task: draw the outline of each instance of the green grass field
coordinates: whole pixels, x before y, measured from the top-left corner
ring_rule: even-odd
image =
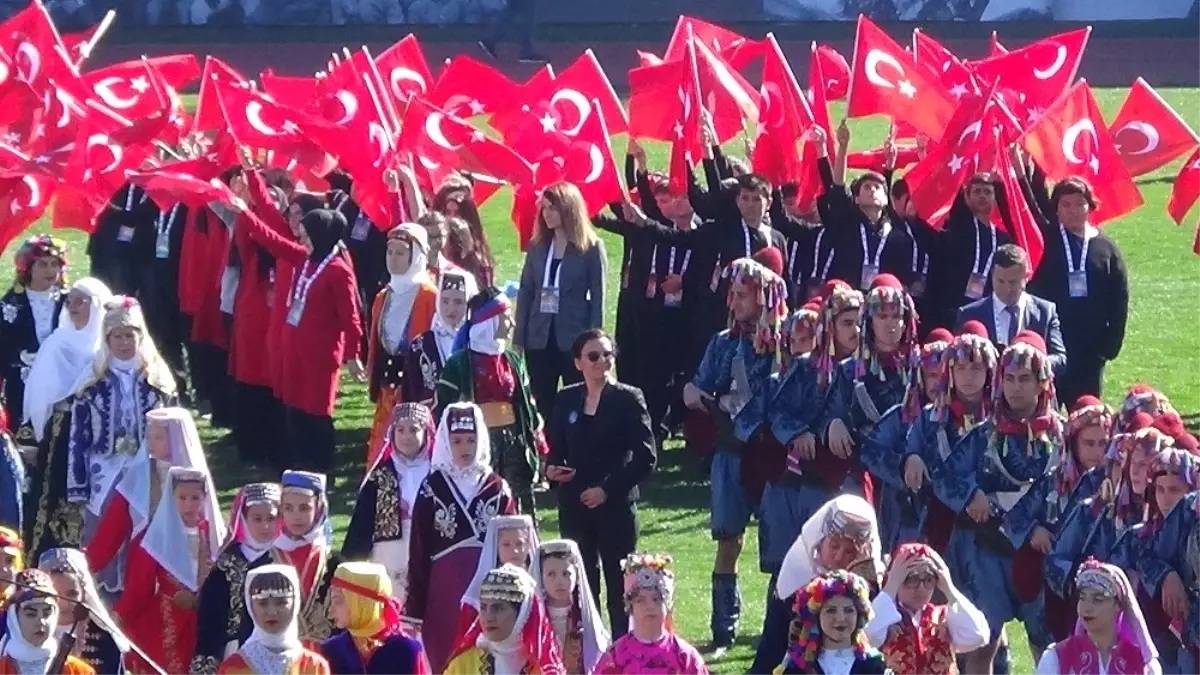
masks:
[[[1129,272],[1132,301],[1128,331],[1121,357],[1106,369],[1106,399],[1115,403],[1130,383],[1144,381],[1161,387],[1193,427],[1200,403],[1197,375],[1200,364],[1200,282],[1196,257],[1191,253],[1193,225],[1177,228],[1165,213],[1165,205],[1180,162],[1176,163],[1139,181],[1146,204],[1134,214],[1105,227],[1121,246]],[[708,637],[710,573],[715,546],[708,533],[706,477],[700,474],[695,463],[681,451],[669,449],[660,459],[659,469],[643,488],[641,548],[673,554],[678,578],[676,621],[684,636],[702,648]],[[338,434],[338,469],[333,481],[332,510],[339,534],[346,526],[364,468],[365,444],[373,410],[362,385],[346,379],[336,415]],[[709,663],[715,673],[741,673],[748,668],[763,616],[766,576],[758,572],[756,527],[747,532],[742,568],[743,611],[740,642],[719,662]],[[481,213],[499,263],[497,282],[519,278],[522,257],[509,216],[511,194],[506,189],[486,204]],[[240,484],[272,477],[240,465],[226,445],[219,443],[209,454],[210,467],[227,505]],[[1168,89],[1159,91],[1193,128],[1200,128],[1200,89]],[[610,258],[605,328],[613,329],[621,242],[613,235],[603,234]],[[886,121],[876,119],[851,121],[854,149],[878,146],[886,134]],[[1014,672],[1032,672],[1033,666],[1021,628],[1013,627]],[[76,264],[72,277],[84,275],[86,236],[76,231],[65,231]],[[552,500],[541,494],[542,537],[556,536],[557,520]],[[1096,90],[1098,101],[1110,120],[1123,100],[1125,90]],[[667,168],[667,147],[648,143],[651,166]],[[207,443],[216,443],[224,433],[201,426]],[[625,139],[614,138],[614,153],[624,153]],[[835,122],[841,115],[841,107],[832,111]],[[48,228],[45,218],[34,230]],[[5,254],[16,252],[17,240]],[[1192,213],[1189,224],[1200,217]]]

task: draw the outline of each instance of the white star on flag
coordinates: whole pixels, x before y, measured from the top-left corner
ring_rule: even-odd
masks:
[[[145,93],[150,87],[147,77],[139,76],[129,81],[131,86],[138,94]]]
[[[968,90],[964,83],[957,83],[949,89],[949,93],[957,99],[960,99],[968,94]]]
[[[20,134],[14,131],[8,131],[4,136],[5,142],[11,145],[19,144],[21,138]]]
[[[916,95],[917,90],[909,80],[900,80],[897,84],[898,89],[901,94],[911,99]]]
[[[952,155],[951,159],[946,163],[956,175],[963,166],[965,162],[965,158],[960,157],[956,155]]]
[[[1093,174],[1098,174],[1100,162],[1097,156],[1093,155],[1089,160],[1088,165],[1091,169]]]
[[[472,116],[483,114],[486,110],[486,106],[482,103],[476,99],[472,99],[468,104],[472,114]]]
[[[555,118],[548,112],[539,120],[544,133],[549,133],[555,130],[557,122]]]
[[[486,135],[482,131],[478,130],[473,130],[471,137],[471,142],[478,143],[484,142],[486,139]]]
[[[683,137],[683,131],[684,129],[682,123],[677,122],[674,127],[674,132],[677,138],[682,139]]]
[[[1035,122],[1044,114],[1045,110],[1044,108],[1038,108],[1031,108],[1027,111],[1026,120],[1027,124],[1031,124]]]

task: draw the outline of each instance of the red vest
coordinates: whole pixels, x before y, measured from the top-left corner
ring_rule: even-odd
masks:
[[[928,603],[922,611],[916,626],[906,617],[889,629],[889,636],[881,650],[890,669],[897,675],[913,675],[920,674],[943,675],[957,674],[955,654],[950,637],[946,606]]]
[[[1059,671],[1069,675],[1100,675],[1100,658],[1099,651],[1087,636],[1082,634],[1073,636],[1059,643],[1054,647],[1059,664]],[[1145,661],[1139,647],[1126,640],[1120,640],[1111,653],[1107,671],[1109,675],[1142,675],[1145,670]]]

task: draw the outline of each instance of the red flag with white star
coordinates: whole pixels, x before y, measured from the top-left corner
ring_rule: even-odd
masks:
[[[1180,169],[1174,182],[1167,206],[1168,213],[1177,225],[1181,225],[1185,217],[1200,197],[1200,149],[1196,149]]]
[[[1090,36],[1091,27],[1047,37],[1013,51],[969,64],[984,88],[999,81],[999,89],[1012,91],[1020,100],[1025,110],[1025,118],[1020,120],[1024,124],[1031,124],[1069,88],[1074,81]],[[1016,113],[1019,106],[1007,101]]]
[[[1172,107],[1140,76],[1133,84],[1127,97],[1109,129],[1119,154],[1131,176],[1136,177],[1152,172],[1200,145],[1200,139]]]
[[[767,45],[762,74],[760,120],[752,158],[753,171],[762,175],[776,186],[799,179],[803,170],[799,142],[804,133],[814,125],[812,110],[773,34],[768,33],[765,40]],[[823,86],[814,82],[814,86]]]
[[[520,86],[494,68],[469,57],[460,55],[448,61],[432,90],[425,99],[430,104],[463,119],[486,114],[492,115],[506,111],[518,104],[520,97]]]
[[[527,183],[533,179],[531,166],[509,147],[449,112],[438,108],[420,97],[413,97],[406,112],[397,146],[401,150],[425,157],[438,164],[446,164],[462,170],[486,174],[513,183]]]

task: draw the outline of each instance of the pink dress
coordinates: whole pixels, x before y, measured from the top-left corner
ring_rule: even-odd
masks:
[[[703,659],[697,650],[681,638],[671,633],[652,643],[642,642],[630,632],[615,641],[599,660],[592,672],[596,675],[644,674],[649,675],[705,675],[709,672]]]

